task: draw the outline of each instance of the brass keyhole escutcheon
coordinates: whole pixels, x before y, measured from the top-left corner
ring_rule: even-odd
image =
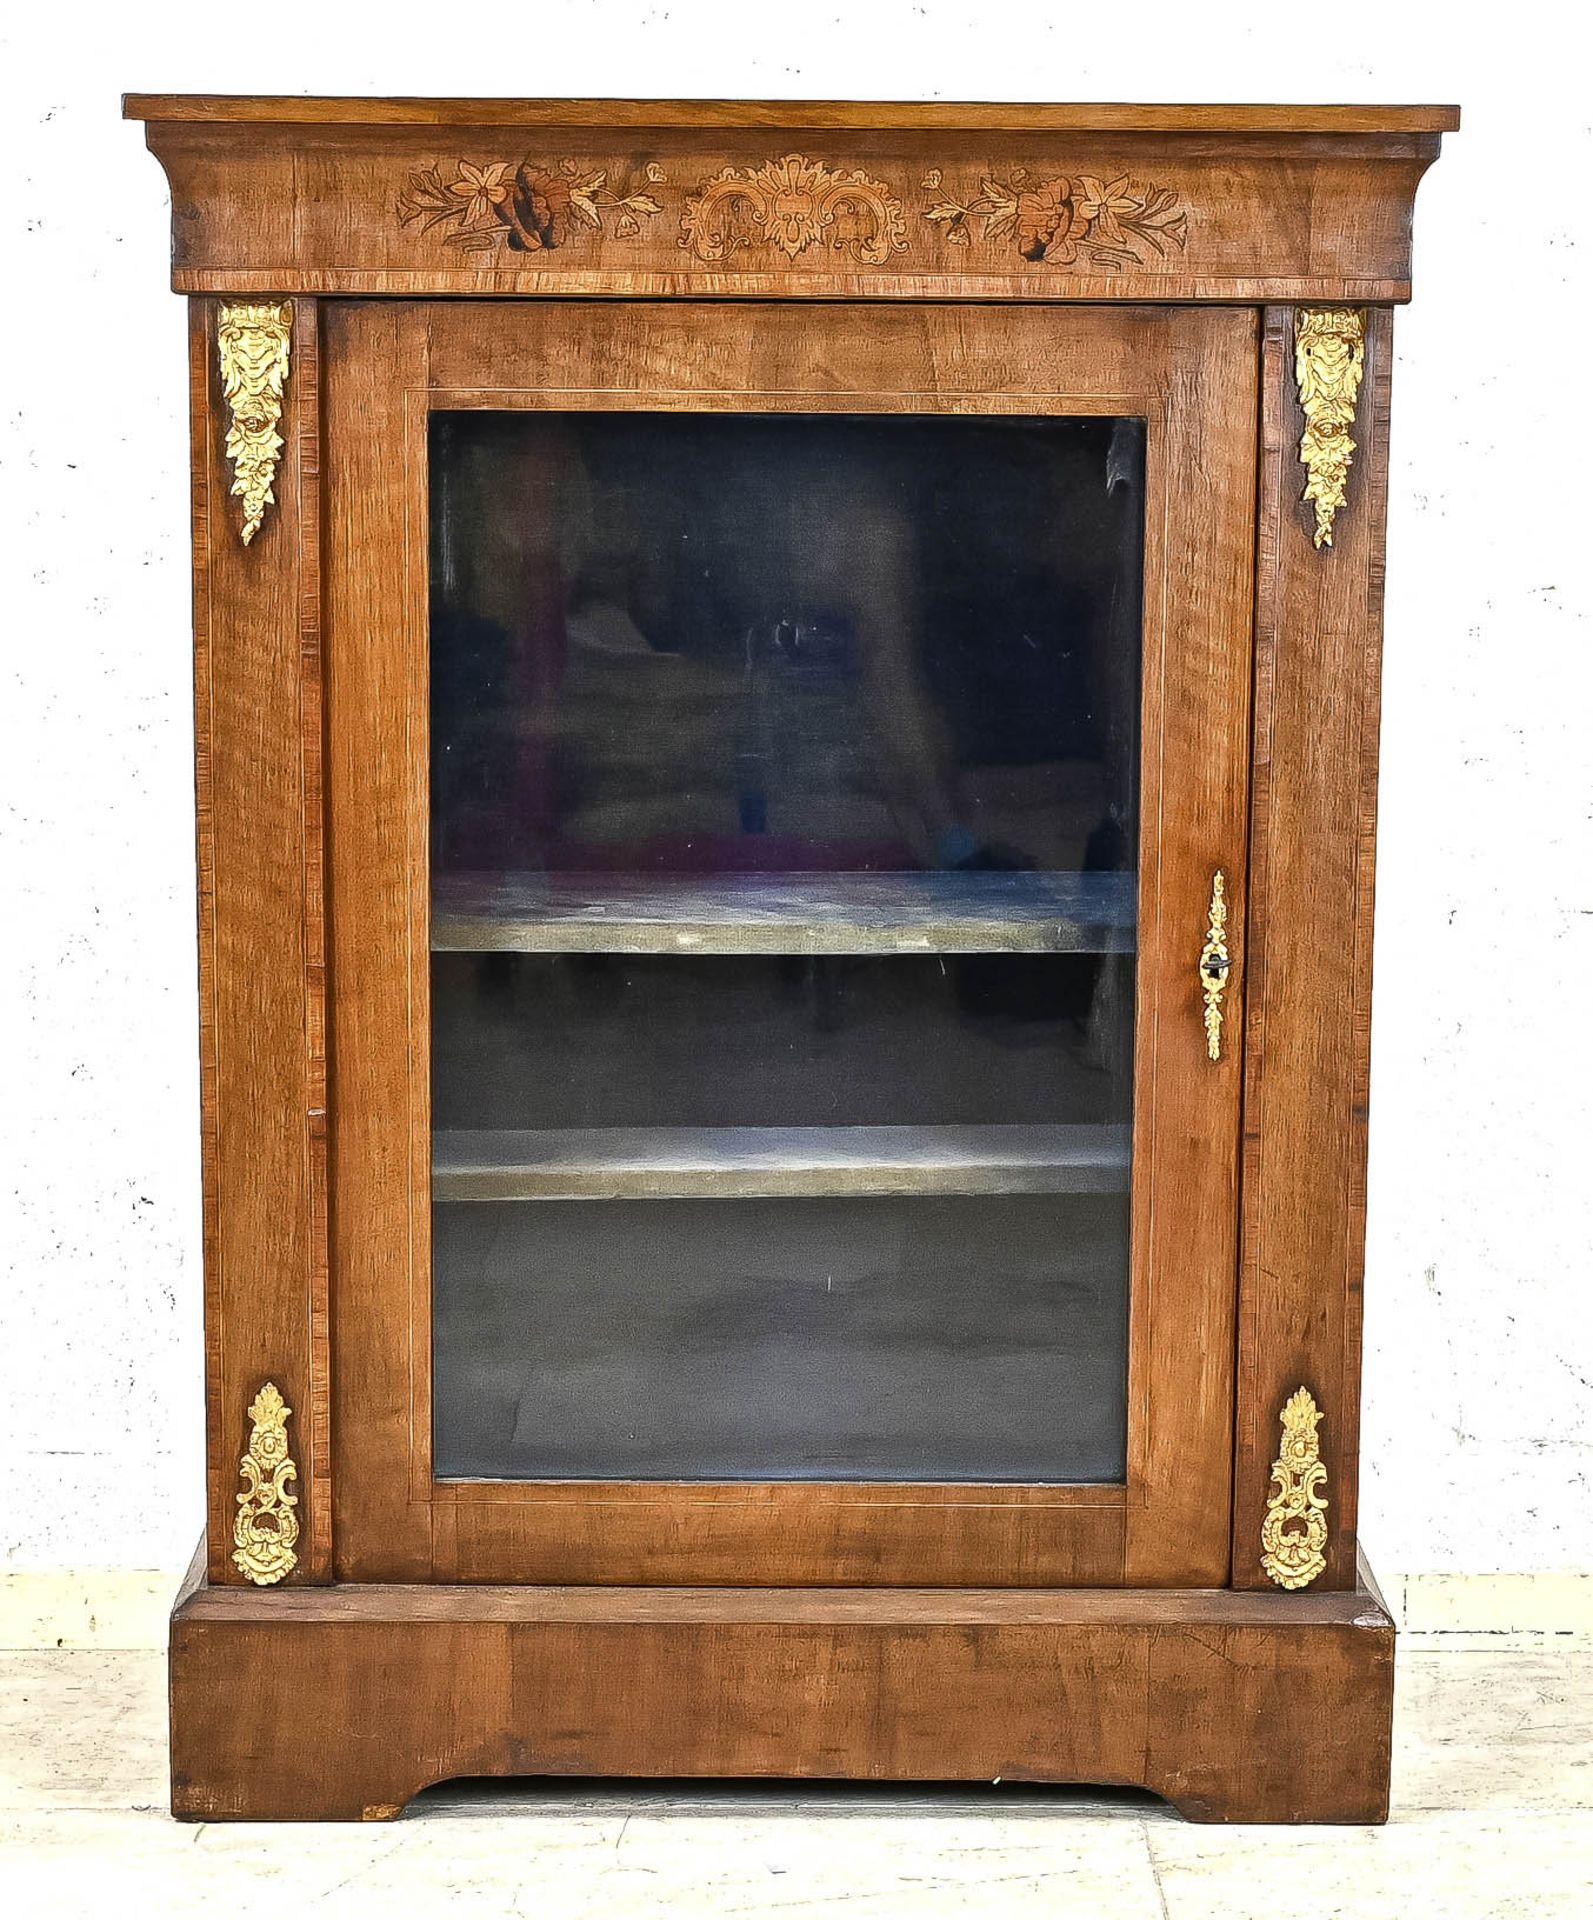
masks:
[[[1232,962],[1226,939],[1227,911],[1223,871],[1217,870],[1213,879],[1206,932],[1198,963],[1198,970],[1203,1002],[1202,1014],[1209,1060],[1221,1059],[1224,1010],[1223,1001]]]

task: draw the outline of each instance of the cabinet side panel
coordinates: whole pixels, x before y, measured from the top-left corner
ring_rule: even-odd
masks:
[[[197,815],[205,1232],[209,1574],[213,1582],[242,1580],[230,1557],[241,1459],[249,1440],[249,1405],[264,1382],[274,1381],[291,1409],[287,1445],[297,1468],[299,1538],[293,1580],[325,1580],[331,1571],[325,1152],[326,1123],[320,797],[318,318],[314,301],[296,302],[281,429],[284,443],[261,527],[248,546],[241,540],[241,504],[228,495],[227,419],[217,362],[218,301],[195,301],[190,328],[194,499]]]
[[[1299,451],[1305,424],[1295,381],[1294,308],[1267,311],[1264,341],[1246,1087],[1233,1584],[1265,1588],[1261,1535],[1286,1400],[1303,1385],[1319,1405],[1329,1532],[1318,1587],[1354,1586],[1375,820],[1391,322],[1387,309],[1366,314],[1365,372],[1351,433],[1356,442],[1345,501],[1332,525],[1332,544],[1316,548]]]
[[[212,673],[210,641],[211,386],[212,332],[208,301],[189,299],[190,468],[193,600],[196,874],[204,1308],[206,1383],[206,1535],[203,1547],[208,1575],[213,1582],[224,1578],[230,1534],[230,1498],[223,1445],[225,1384],[221,1364],[223,1324],[216,1087],[214,858],[213,793],[210,758]]]

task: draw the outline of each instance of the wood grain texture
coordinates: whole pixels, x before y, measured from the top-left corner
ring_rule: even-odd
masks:
[[[434,1486],[434,1516],[441,1516],[434,1577],[438,1580],[672,1585],[708,1581],[755,1588],[772,1584],[894,1587],[910,1579],[953,1588],[975,1582],[981,1567],[999,1567],[1015,1587],[1120,1585],[1127,1512],[1122,1488],[916,1483],[910,1485],[813,1483],[526,1482],[497,1485],[452,1480]]]
[[[304,390],[293,418],[301,489],[299,556],[299,716],[303,802],[305,1131],[307,1160],[309,1398],[303,1413],[309,1436],[306,1478],[312,1501],[304,1520],[302,1564],[306,1578],[321,1582],[333,1578],[330,1275],[327,861],[325,822],[325,697],[321,597],[321,385],[319,304],[307,301],[296,313],[295,343]]]
[[[223,447],[226,422],[216,365],[215,302],[194,302],[191,327],[194,464],[196,759],[200,917],[202,1123],[204,1151],[210,1578],[241,1580],[229,1557],[239,1462],[248,1438],[248,1405],[264,1380],[274,1380],[293,1409],[288,1441],[299,1471],[301,1541],[295,1580],[326,1580],[331,1566],[323,844],[321,815],[318,312],[313,300],[296,303],[276,499],[254,544],[242,545]]]
[[[147,140],[168,173],[173,199],[173,284],[178,290],[416,297],[438,295],[1099,301],[1400,301],[1409,297],[1411,207],[1420,178],[1435,157],[1448,110],[1301,111],[1224,121],[1222,108],[1155,118],[1001,109],[991,124],[972,114],[796,119],[691,117],[637,106],[604,122],[556,103],[491,118],[407,117],[225,117],[199,105],[191,119],[150,113]],[[751,178],[793,156],[867,189],[835,203],[812,178],[777,191],[811,218],[800,243],[782,246],[768,218],[775,188],[731,202],[703,192],[727,171]],[[1121,210],[1108,225],[1112,247],[1085,221],[1092,181],[1134,201],[1165,193],[1153,234],[1124,241]],[[471,197],[462,165],[493,171],[492,199]],[[992,181],[1013,211],[993,220]],[[1056,182],[1069,210],[1058,240]]]
[[[873,1591],[488,1587],[339,1587],[262,1596],[192,1584],[178,1603],[171,1631],[173,1812],[185,1819],[388,1819],[426,1784],[462,1776],[746,1777],[1084,1782],[1149,1787],[1197,1821],[1377,1822],[1386,1819],[1394,1627],[1372,1590],[1290,1597],[1214,1592]]]
[[[1134,1262],[1129,1410],[1131,1503],[1124,1583],[1220,1585],[1228,1578],[1227,1556],[1179,1552],[1174,1542],[1204,1538],[1209,1515],[1230,1509],[1231,1465],[1187,1444],[1232,1409],[1241,1065],[1235,1044],[1215,1063],[1207,1057],[1197,968],[1215,872],[1224,871],[1236,899],[1245,892],[1252,623],[1256,326],[1252,313],[1225,313],[1222,334],[1180,329],[1168,371],[1168,418],[1202,423],[1190,436],[1168,434],[1163,472],[1154,448],[1147,492],[1145,695],[1142,747],[1140,948],[1137,968],[1134,1235],[1145,1254]],[[1247,940],[1237,919],[1230,926],[1229,996],[1243,996]],[[1162,569],[1161,632],[1149,586]],[[1191,516],[1186,501],[1197,474],[1203,511]]]
[[[1196,967],[1214,869],[1243,897],[1255,440],[1255,317],[1245,312],[975,308],[744,308],[680,305],[334,305],[329,316],[328,636],[331,659],[333,878],[337,1084],[335,1278],[339,1339],[338,1564],[342,1578],[823,1582],[1220,1584],[1228,1573],[1240,1077],[1236,1059],[1206,1060]],[[461,393],[507,408],[1134,413],[1148,418],[1142,818],[1149,823],[1142,858],[1136,1095],[1134,1227],[1129,1495],[1075,1510],[1048,1488],[986,1489],[976,1501],[944,1490],[643,1487],[572,1500],[536,1487],[433,1486],[430,1459],[430,1116],[428,1087],[425,432],[428,407],[452,407]],[[1188,517],[1176,505],[1197,472],[1207,511]]]
[[[1129,131],[1149,133],[1408,133],[1453,131],[1460,123],[1459,108],[1445,105],[1149,104],[996,103],[677,99],[435,98],[358,96],[279,96],[129,93],[123,96],[123,116],[132,120],[230,124],[548,126],[811,128],[968,130]]]
[[[401,395],[421,379],[421,338],[396,308],[333,306],[327,313],[328,409],[326,604],[329,673],[327,686],[334,1096],[338,1116],[332,1139],[334,1307],[339,1324],[335,1504],[340,1578],[359,1577],[367,1570],[356,1541],[376,1541],[376,1558],[389,1578],[425,1579],[431,1573],[429,1348],[430,1343],[429,1080],[423,1055],[411,1060],[402,1050],[427,1002],[426,890],[428,765],[425,724],[425,584],[423,454],[407,437]]]
[[[1284,1401],[1304,1384],[1324,1411],[1319,1437],[1328,1475],[1329,1537],[1322,1586],[1348,1588],[1355,1578],[1376,778],[1392,315],[1368,315],[1365,376],[1353,432],[1358,446],[1330,548],[1315,549],[1297,450],[1304,424],[1294,385],[1292,309],[1268,311],[1263,345],[1261,511],[1258,540],[1256,713],[1252,816],[1250,943],[1233,1563],[1235,1586],[1265,1586],[1259,1540]]]

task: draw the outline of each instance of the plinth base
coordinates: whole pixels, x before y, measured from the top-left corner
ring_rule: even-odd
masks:
[[[1381,1823],[1388,1815],[1394,1626],[1364,1571],[1358,1590],[1287,1595],[1222,1591],[573,1588],[450,1586],[215,1587],[195,1578],[178,1598],[171,1625],[172,1807],[181,1819],[391,1819],[425,1785],[467,1776],[774,1777],[919,1781],[1004,1780],[1148,1787],[1194,1821]]]

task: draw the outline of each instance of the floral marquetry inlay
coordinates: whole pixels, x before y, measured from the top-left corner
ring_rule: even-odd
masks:
[[[1004,244],[1027,261],[1059,267],[1090,265],[1109,271],[1127,270],[1186,247],[1188,216],[1172,188],[1133,181],[1126,175],[1103,179],[1094,175],[1033,177],[1023,167],[981,177],[977,190],[960,197],[945,187],[942,169],[934,168],[920,182],[925,191],[942,195],[924,210],[924,219],[940,227],[953,245]]]
[[[528,158],[520,162],[456,160],[450,178],[438,164],[415,170],[395,206],[400,224],[417,226],[422,233],[443,226],[445,245],[471,252],[490,252],[502,247],[518,252],[553,250],[597,232],[611,230],[620,239],[634,238],[662,207],[646,187],[662,183],[664,172],[656,163],[647,163],[638,180],[612,181],[609,169],[588,167],[567,159],[550,168]]]
[[[959,188],[938,165],[922,175],[918,217],[955,249],[971,249],[983,270],[1008,264],[1129,274],[1186,251],[1190,215],[1174,187],[1109,172],[1064,174],[1045,167],[1009,166],[984,172]],[[896,185],[865,170],[796,152],[755,162],[724,165],[679,199],[678,248],[700,267],[766,271],[790,266],[886,268],[905,254],[929,252]],[[398,224],[423,234],[438,232],[445,247],[472,254],[548,252],[604,236],[639,242],[650,256],[648,227],[664,211],[664,169],[653,160],[633,172],[626,164],[457,157],[412,169],[395,205]]]
[[[678,245],[708,264],[742,249],[764,246],[794,262],[814,245],[842,253],[857,263],[880,266],[909,245],[903,208],[887,186],[858,169],[840,170],[794,153],[753,168],[727,167],[703,184],[686,202]]]

